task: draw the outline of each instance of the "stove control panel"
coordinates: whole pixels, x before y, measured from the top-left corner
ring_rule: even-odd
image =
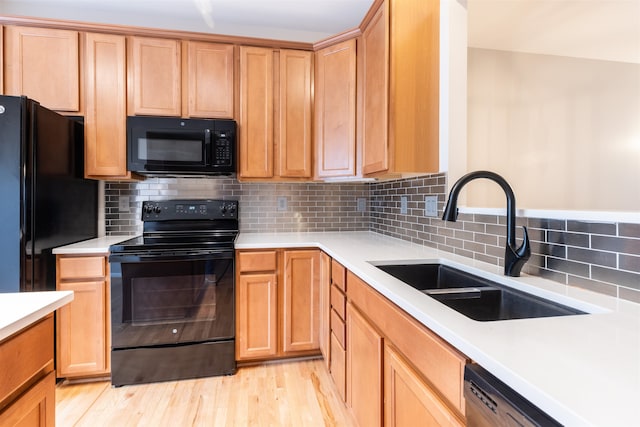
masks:
[[[238,201],[232,200],[208,200],[208,199],[184,200],[150,201],[144,201],[142,207],[142,221],[192,220],[232,219],[238,219]]]

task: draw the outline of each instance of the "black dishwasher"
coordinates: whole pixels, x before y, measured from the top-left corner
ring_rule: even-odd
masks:
[[[467,427],[505,427],[518,426],[533,427],[562,426],[560,424],[534,405],[480,366],[475,364],[470,364],[465,367],[464,395],[466,404]]]

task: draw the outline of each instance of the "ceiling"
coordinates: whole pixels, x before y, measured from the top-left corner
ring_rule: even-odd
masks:
[[[358,26],[374,0],[0,0],[0,15],[7,15],[74,20],[96,23],[126,25],[238,36],[253,37],[313,43]]]
[[[26,16],[146,27],[313,43],[358,26],[374,0],[0,0],[0,15]],[[455,0],[468,8],[468,44],[473,47],[640,63],[640,0]]]

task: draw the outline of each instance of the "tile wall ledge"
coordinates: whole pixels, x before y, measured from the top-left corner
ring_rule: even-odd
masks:
[[[517,209],[516,215],[519,217],[570,220],[593,222],[616,223],[636,223],[640,224],[640,212],[604,211],[585,211],[563,210],[547,210],[525,209]],[[506,212],[506,208],[486,208],[462,206],[458,208],[460,213],[504,216]]]

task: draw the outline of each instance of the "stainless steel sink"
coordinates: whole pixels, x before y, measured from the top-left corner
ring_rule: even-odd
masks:
[[[516,319],[561,316],[587,314],[580,310],[511,288],[481,277],[440,264],[425,264],[409,264],[375,265],[379,269],[417,289],[445,305],[472,319],[480,321],[490,321]]]

